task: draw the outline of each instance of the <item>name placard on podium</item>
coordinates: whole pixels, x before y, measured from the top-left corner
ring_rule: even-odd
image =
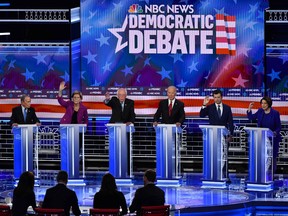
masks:
[[[157,160],[156,167],[158,179],[156,183],[165,184],[163,181],[167,180],[169,182],[173,184],[171,180],[176,180],[177,184],[179,184],[180,164],[180,155],[178,139],[179,134],[182,133],[182,128],[175,125],[177,124],[159,124],[154,127],[156,132],[156,162]]]
[[[227,162],[228,154],[227,142],[225,136],[228,135],[228,131],[225,126],[211,125],[199,125],[199,128],[201,128],[203,133],[203,174],[202,187],[221,188],[225,188],[226,186],[228,167],[228,160]]]
[[[12,129],[14,136],[14,176],[15,178],[19,178],[21,174],[25,171],[33,171],[33,145],[34,143],[33,134],[36,133],[36,138],[38,138],[38,127],[37,125],[27,124],[23,124],[21,125],[16,126]]]
[[[109,136],[109,171],[116,179],[120,179],[131,178],[133,173],[133,169],[132,146],[132,134],[135,130],[133,123],[127,126],[127,125],[123,123],[110,123],[106,124],[107,128],[108,128]],[[128,156],[128,150],[129,152],[129,159],[127,158]],[[129,175],[129,171],[130,169],[130,173]],[[128,163],[129,160],[129,165]],[[129,135],[129,139],[128,138]]]
[[[247,190],[262,191],[268,191],[272,190],[273,176],[273,132],[268,128],[248,127],[243,128],[248,132],[249,136],[248,138],[249,148],[249,179],[247,183]]]
[[[69,178],[74,179],[80,178],[79,177],[79,137],[81,132],[82,134],[82,144],[83,170],[83,174],[82,176],[84,179],[85,175],[84,154],[84,134],[86,130],[87,125],[85,124],[60,124],[61,148],[61,169],[67,171]]]

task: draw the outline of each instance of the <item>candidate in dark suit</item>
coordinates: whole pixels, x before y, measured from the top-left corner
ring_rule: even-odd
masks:
[[[169,86],[167,89],[167,93],[168,99],[162,100],[159,103],[158,109],[154,115],[153,125],[156,127],[161,117],[161,123],[168,124],[175,124],[180,127],[183,123],[185,119],[184,103],[179,100],[178,101],[175,97],[177,93],[177,90],[175,86]]]
[[[110,94],[108,92],[105,94],[105,98],[104,103],[112,109],[112,114],[109,122],[112,123],[125,123],[128,125],[132,123],[134,123],[135,119],[134,102],[133,100],[127,98],[127,92],[125,88],[119,88],[117,92],[117,97],[114,97],[110,98]]]
[[[140,215],[140,211],[142,206],[153,206],[164,205],[165,203],[165,192],[161,189],[155,185],[156,177],[156,172],[153,170],[147,170],[144,175],[143,179],[144,183],[144,187],[137,189],[131,205],[129,206],[130,213],[137,212],[137,215]]]
[[[233,134],[234,130],[233,116],[232,114],[231,107],[227,105],[222,103],[222,100],[223,96],[221,91],[220,90],[216,90],[211,94],[213,94],[214,104],[206,105],[208,104],[210,100],[209,96],[206,96],[203,103],[202,107],[200,111],[200,117],[204,117],[208,116],[210,125],[216,125],[225,126],[229,131],[229,137],[228,141],[231,141],[231,138]]]
[[[273,169],[275,173],[277,166],[276,161],[277,163],[277,159],[279,147],[279,143],[282,139],[280,134],[281,128],[281,124],[280,115],[278,111],[272,108],[272,100],[271,98],[266,96],[267,97],[263,97],[260,101],[261,108],[260,108],[253,114],[251,109],[252,109],[254,105],[254,101],[250,103],[247,111],[247,116],[249,120],[257,120],[257,123],[258,127],[268,128],[272,131],[274,135],[273,144]]]
[[[16,126],[19,124],[33,124],[40,125],[40,121],[37,116],[34,108],[32,107],[31,106],[31,99],[28,95],[24,95],[20,97],[21,103],[21,105],[13,108],[12,110],[12,114],[10,118],[10,125],[12,126]]]
[[[118,191],[117,188],[114,176],[109,173],[106,173],[102,178],[101,186],[100,191],[95,194],[94,197],[93,204],[93,208],[110,209],[120,209],[121,206],[122,212],[121,210],[121,215],[127,214],[127,204],[124,196],[122,192]]]
[[[77,196],[75,192],[66,187],[68,180],[68,175],[66,171],[59,171],[58,175],[57,176],[57,180],[58,184],[55,186],[46,190],[46,192],[43,203],[42,204],[42,208],[64,209],[65,213],[66,216],[70,216],[70,209],[72,206],[72,211],[74,215],[78,216],[82,214],[79,208]]]

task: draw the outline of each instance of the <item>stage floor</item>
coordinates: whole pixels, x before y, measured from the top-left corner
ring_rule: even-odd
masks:
[[[275,211],[277,211],[277,215],[288,215],[288,199],[284,198],[276,198],[275,195],[278,191],[272,191],[268,193],[245,192],[239,183],[240,183],[240,179],[236,178],[232,178],[232,182],[227,189],[202,189],[198,176],[192,175],[182,182],[182,186],[174,187],[170,186],[168,187],[160,186],[165,192],[165,199],[167,204],[171,205],[171,214],[174,215],[231,215],[274,215]],[[81,210],[84,215],[88,215],[89,211],[93,204],[93,198],[95,193],[99,191],[101,178],[99,177],[94,180],[96,181],[91,181],[85,186],[68,186],[76,192]],[[118,186],[118,190],[122,191],[125,196],[128,206],[131,204],[136,189],[143,186],[141,178],[140,177],[134,181],[135,184],[131,186]],[[49,186],[34,187],[37,202],[42,202],[47,188],[52,187],[49,184]],[[12,197],[13,188],[1,191],[0,196],[3,198],[0,201],[5,202],[5,197]],[[265,206],[264,210],[260,206]]]

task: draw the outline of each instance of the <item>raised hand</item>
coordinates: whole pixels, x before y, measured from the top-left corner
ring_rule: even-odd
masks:
[[[59,86],[59,91],[62,91],[66,88],[65,83],[66,82],[62,81]]]
[[[210,101],[210,97],[208,95],[204,98],[203,105],[205,105],[206,106],[209,102]]]
[[[106,100],[110,100],[110,93],[108,92],[105,93],[105,98]]]
[[[248,107],[248,111],[250,112],[254,105],[254,102],[251,102]]]

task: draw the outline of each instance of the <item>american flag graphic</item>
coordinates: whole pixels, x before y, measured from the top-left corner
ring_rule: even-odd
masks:
[[[225,54],[236,55],[236,17],[234,16],[226,16],[222,14],[216,14],[216,54]]]

